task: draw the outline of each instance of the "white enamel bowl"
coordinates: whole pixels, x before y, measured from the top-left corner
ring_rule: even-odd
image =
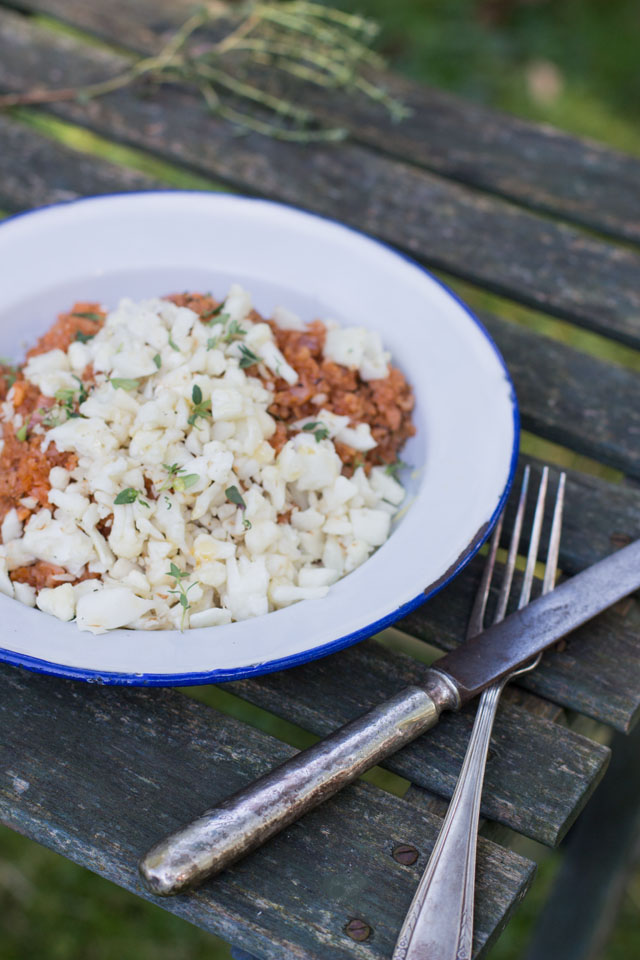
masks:
[[[253,620],[184,632],[116,630],[97,637],[0,595],[0,659],[43,671],[81,679],[130,684],[176,684],[221,681],[291,666],[336,650],[376,632],[417,606],[454,576],[478,549],[499,513],[511,483],[518,443],[518,416],[514,392],[502,360],[487,333],[469,309],[422,268],[370,238],[330,221],[274,203],[213,193],[160,192],[89,199],[18,216],[0,226],[0,354],[17,358],[74,300],[98,300],[111,307],[123,296],[139,298],[186,290],[210,290],[222,297],[233,280],[250,289],[257,309],[266,314],[282,303],[307,319],[332,317],[343,323],[365,325],[377,330],[416,392],[415,435],[401,455],[413,467],[402,478],[408,489],[407,505],[388,540],[369,560],[334,586],[323,600],[306,601]]]

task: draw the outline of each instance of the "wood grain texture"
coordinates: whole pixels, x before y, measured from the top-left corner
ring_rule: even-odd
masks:
[[[248,858],[191,894],[160,901],[146,892],[137,876],[136,861],[154,841],[290,754],[291,749],[172,690],[127,690],[72,683],[3,667],[0,671],[0,817],[4,823],[122,886],[266,960],[381,960],[388,957],[439,826],[439,820],[369,785],[360,784],[322,806]],[[528,861],[486,841],[480,843],[477,911],[476,952],[489,945],[530,883],[535,867]],[[355,916],[370,924],[374,934],[360,945],[347,938],[343,927]],[[413,843],[422,854],[414,866],[395,863],[390,852],[398,842]]]
[[[640,537],[640,490],[634,485],[615,483],[575,470],[566,470],[567,482],[559,562],[560,569],[565,575],[577,573],[623,546]],[[543,464],[533,457],[521,456],[514,481],[514,488],[519,488],[525,463],[531,468],[533,489],[537,489]],[[508,502],[505,514],[505,539],[512,529],[516,506],[513,499]],[[525,512],[523,531],[524,543],[528,540],[533,510],[533,506],[529,503],[529,510]],[[560,469],[551,467],[550,496],[554,496]],[[547,514],[542,531],[543,548],[548,541],[551,519]]]
[[[0,208],[12,213],[72,200],[82,196],[154,189],[161,186],[158,182],[136,171],[109,163],[103,159],[78,152],[46,138],[32,130],[0,114]]]
[[[512,205],[350,143],[327,146],[296,146],[256,135],[237,137],[237,130],[207,113],[200,97],[174,88],[152,93],[136,87],[84,105],[72,101],[51,108],[55,113],[110,137],[144,148],[214,177],[238,189],[292,203],[341,220],[373,234],[428,263],[496,291],[634,345],[640,345],[640,255],[521,210]],[[0,11],[0,89],[23,90],[37,85],[74,86],[117,74],[129,62],[114,54],[82,45],[78,40],[56,34],[7,11]]]
[[[640,376],[636,372],[583,353],[557,341],[484,312],[479,315],[499,347],[513,380],[520,409],[523,428],[621,470],[629,475],[640,479]]]
[[[260,76],[264,83],[310,108],[320,118],[347,128],[360,142],[393,156],[515,201],[533,209],[544,211],[626,240],[640,242],[640,161],[596,143],[574,137],[549,126],[530,123],[387,72],[372,77],[408,106],[412,113],[404,122],[393,122],[381,107],[362,98],[300,85],[272,70]],[[107,7],[99,0],[18,0],[22,9],[46,13],[107,40],[142,53],[154,52],[198,5],[191,0],[111,0]]]
[[[608,750],[544,718],[534,716],[520,707],[503,703],[496,722],[483,799],[482,814],[550,846],[558,843],[599,781],[608,761]],[[290,670],[224,685],[239,695],[322,736],[410,684],[422,683],[428,668],[406,656],[392,653],[371,640],[329,657]],[[449,797],[453,792],[472,728],[476,704],[460,714],[444,714],[436,728],[385,761],[382,765],[436,795]]]
[[[637,762],[640,751],[640,727],[630,737],[616,735],[612,743],[613,761],[601,786],[568,840],[561,866],[525,954],[522,960],[547,960],[551,957],[561,957],[565,960],[595,960],[605,955],[608,940],[613,932],[625,894],[637,863],[637,855],[640,844],[640,767]]]

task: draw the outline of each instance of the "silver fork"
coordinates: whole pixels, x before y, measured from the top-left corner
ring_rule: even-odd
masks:
[[[540,654],[535,660],[485,690],[482,695],[461,772],[438,838],[403,925],[393,955],[393,960],[471,960],[472,944],[477,837],[483,781],[492,729],[502,691],[511,678],[534,669],[540,661]],[[526,466],[496,610],[494,623],[504,619],[510,595],[524,516],[530,470]],[[544,466],[541,476],[525,570],[518,606],[522,608],[529,602],[540,541],[548,481],[548,467]],[[472,638],[481,632],[501,534],[503,513],[494,531],[482,579],[475,600],[466,636]],[[557,570],[566,474],[561,473],[558,484],[542,589],[544,594],[553,588]]]

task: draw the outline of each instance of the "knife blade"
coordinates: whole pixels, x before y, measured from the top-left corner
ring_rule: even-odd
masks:
[[[423,685],[409,687],[292,758],[155,845],[140,861],[139,868],[144,881],[153,893],[163,896],[176,894],[203,881],[258,846],[383,759],[435,725],[443,710],[455,710],[468,700],[633,591],[640,588],[640,539],[578,574],[443,657],[428,670]]]
[[[462,704],[476,696],[485,688],[532,659],[539,653],[636,589],[640,583],[640,540],[637,540],[564,582],[545,595],[539,597],[482,633],[436,661],[434,667],[454,682]]]

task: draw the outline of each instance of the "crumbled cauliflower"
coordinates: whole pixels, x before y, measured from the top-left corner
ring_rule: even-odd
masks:
[[[357,469],[352,479],[345,478],[334,441],[364,453],[377,446],[368,423],[358,423],[320,407],[314,423],[308,419],[292,425],[290,436],[277,456],[269,441],[277,427],[268,410],[274,399],[269,377],[276,376],[295,386],[298,376],[278,348],[269,324],[251,320],[251,297],[235,284],[225,299],[223,312],[207,325],[193,311],[164,300],[122,300],[93,338],[31,358],[23,372],[48,397],[76,394],[77,415],[61,417],[41,441],[78,456],[76,469],[51,468],[49,506],[37,509],[24,526],[12,509],[2,523],[0,554],[0,591],[94,634],[121,627],[144,629],[210,627],[262,614],[301,600],[322,599],[335,581],[361,563],[389,537],[392,515],[404,497],[403,489],[383,468]],[[357,370],[365,380],[388,375],[388,357],[376,332],[333,326],[326,337],[325,357]],[[38,560],[64,568],[58,587],[40,590],[9,580],[9,570]],[[301,319],[283,307],[273,317],[284,329],[303,329]],[[78,395],[79,378],[89,365],[95,380]],[[247,374],[245,357],[260,365],[261,378]]]

